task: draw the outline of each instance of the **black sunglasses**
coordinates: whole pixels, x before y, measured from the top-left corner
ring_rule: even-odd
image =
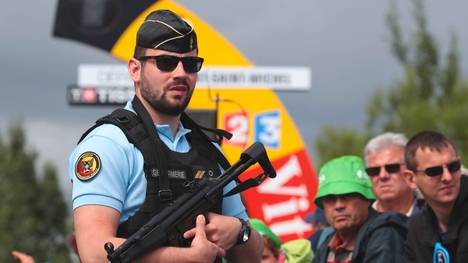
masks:
[[[194,56],[188,57],[180,57],[168,55],[160,55],[156,56],[142,56],[137,59],[141,61],[145,61],[153,58],[158,69],[162,71],[169,72],[173,71],[177,66],[180,60],[182,62],[184,70],[189,73],[195,73],[200,71],[204,60],[203,58]]]
[[[396,173],[400,171],[401,164],[399,163],[391,163],[393,164],[388,164],[381,166],[368,167],[365,169],[368,175],[372,177],[374,176],[378,176],[380,174],[381,168],[381,167],[385,167],[384,168],[387,173]]]
[[[437,166],[429,167],[423,170],[414,170],[414,172],[424,172],[427,176],[431,177],[438,176],[443,174],[443,167],[446,166],[448,171],[452,174],[460,170],[461,168],[461,164],[460,160],[456,160],[445,165],[441,165]]]

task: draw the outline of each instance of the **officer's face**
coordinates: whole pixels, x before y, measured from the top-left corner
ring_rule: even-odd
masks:
[[[178,115],[184,111],[190,101],[192,94],[194,90],[197,78],[197,73],[190,73],[185,71],[181,62],[179,62],[176,68],[171,71],[161,71],[156,65],[155,60],[148,60],[145,62],[139,62],[141,65],[139,76],[140,76],[139,81],[135,81],[139,87],[139,91],[141,95],[156,111],[164,114],[173,116]],[[151,56],[168,55],[180,57],[194,56],[198,55],[196,50],[186,53],[177,53],[154,49],[147,49],[145,56]]]

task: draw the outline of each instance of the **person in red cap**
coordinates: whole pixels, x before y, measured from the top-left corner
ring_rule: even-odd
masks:
[[[190,186],[207,177],[216,177],[229,167],[229,163],[216,145],[204,133],[201,127],[191,120],[184,112],[189,103],[197,81],[197,74],[201,69],[204,59],[198,56],[197,38],[194,29],[186,20],[169,10],[156,10],[148,15],[138,30],[134,55],[128,63],[128,70],[135,87],[135,96],[126,106],[97,121],[96,125],[85,133],[69,159],[69,174],[73,184],[74,225],[79,256],[83,262],[107,262],[104,243],[111,242],[116,248],[164,208],[170,206],[176,198],[190,190]],[[222,198],[221,193],[209,213],[196,216],[196,227],[184,233],[184,239],[156,249],[139,258],[137,262],[212,262],[224,256],[231,262],[260,262],[263,245],[261,236],[250,228],[246,211],[239,194]],[[233,181],[223,189],[227,192],[236,185]]]

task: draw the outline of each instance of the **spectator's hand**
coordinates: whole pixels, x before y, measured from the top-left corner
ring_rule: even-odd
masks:
[[[27,254],[17,251],[12,251],[11,253],[12,255],[18,262],[23,263],[35,263],[35,261],[32,257]]]
[[[198,215],[196,219],[196,227],[184,233],[184,238],[189,238],[194,237],[191,244],[191,248],[194,254],[193,257],[195,259],[200,260],[200,262],[213,262],[217,257],[221,257],[225,256],[225,250],[221,247],[214,243],[209,241],[205,232],[205,217],[202,215]]]

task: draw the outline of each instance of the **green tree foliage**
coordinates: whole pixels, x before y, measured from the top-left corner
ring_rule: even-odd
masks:
[[[324,127],[317,140],[316,145],[320,160],[325,161],[336,156],[347,154],[357,154],[362,155],[363,148],[369,138],[377,134],[387,131],[401,132],[410,137],[417,132],[428,129],[440,131],[452,139],[459,148],[461,156],[468,156],[468,127],[465,120],[465,115],[468,111],[468,81],[462,79],[459,64],[459,58],[456,35],[452,34],[447,54],[443,55],[441,50],[433,35],[429,32],[425,12],[423,0],[413,0],[414,8],[413,16],[417,28],[411,34],[408,41],[405,41],[404,33],[399,23],[399,15],[394,1],[386,17],[386,21],[391,37],[391,49],[392,53],[402,67],[404,73],[402,78],[397,80],[384,90],[376,90],[368,102],[366,130],[360,131],[349,129],[338,129],[330,127]]]
[[[14,262],[11,256],[11,250],[18,250],[29,254],[35,258],[37,262],[70,262],[69,252],[67,244],[67,208],[58,184],[56,170],[49,162],[45,165],[41,175],[36,174],[35,163],[37,156],[36,152],[27,148],[25,135],[20,121],[10,125],[6,136],[0,136],[0,197],[0,253],[0,262]]]
[[[367,141],[369,137],[358,132],[357,130],[349,128],[344,128],[338,129],[331,126],[325,126],[322,131],[321,136],[317,139],[316,144],[317,150],[320,154],[320,160],[324,162],[342,155],[353,155],[362,156],[363,146]]]

